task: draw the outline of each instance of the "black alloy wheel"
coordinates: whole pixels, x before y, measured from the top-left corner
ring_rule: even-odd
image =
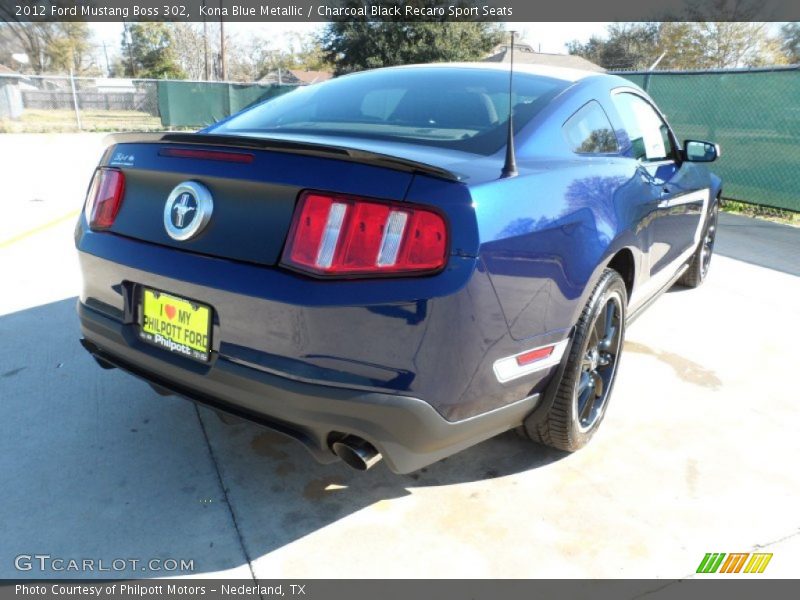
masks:
[[[719,208],[719,200],[717,199],[712,207],[702,231],[702,235],[697,248],[688,265],[687,269],[678,281],[679,284],[690,288],[695,288],[701,285],[705,280],[708,273],[716,239],[718,222]]]
[[[561,379],[556,390],[552,404],[546,414],[540,415],[535,412],[524,422],[524,430],[531,440],[565,451],[574,451],[586,445],[597,430],[606,413],[615,380],[624,340],[627,303],[627,291],[621,275],[612,269],[606,269],[596,285],[576,325]]]
[[[602,414],[608,399],[616,370],[622,337],[621,332],[622,301],[618,295],[609,295],[604,306],[597,314],[591,329],[588,346],[581,364],[581,371],[575,393],[576,409],[580,428],[585,431],[591,428]]]
[[[702,242],[701,251],[701,276],[704,280],[709,268],[713,252],[716,235],[719,208],[715,205],[706,228]]]

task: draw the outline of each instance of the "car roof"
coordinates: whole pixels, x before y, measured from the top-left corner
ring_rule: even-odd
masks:
[[[587,77],[600,77],[604,74],[593,71],[561,67],[555,67],[546,65],[526,64],[514,64],[514,73],[536,75],[569,82],[576,82]],[[390,67],[388,69],[446,68],[459,69],[467,69],[501,71],[509,71],[509,64],[505,63],[471,62],[453,62],[449,63],[431,63]]]

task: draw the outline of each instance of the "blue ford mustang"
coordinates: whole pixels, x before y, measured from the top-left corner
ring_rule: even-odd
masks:
[[[594,434],[606,413],[622,348],[626,324],[675,281],[694,288],[704,280],[713,248],[721,181],[706,168],[720,151],[702,140],[678,143],[664,117],[643,91],[620,77],[566,70],[523,67],[514,73],[510,98],[508,70],[494,64],[463,64],[390,68],[356,74],[297,90],[237,114],[198,133],[120,135],[106,151],[94,175],[75,236],[84,280],[78,308],[84,345],[102,367],[117,367],[144,379],[162,394],[176,394],[260,423],[299,440],[321,462],[340,460],[364,470],[383,458],[393,472],[407,473],[514,427],[532,440],[570,452],[584,446]]]

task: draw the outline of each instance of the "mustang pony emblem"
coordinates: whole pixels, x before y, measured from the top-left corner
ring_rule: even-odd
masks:
[[[176,227],[183,228],[186,215],[190,212],[196,210],[196,205],[190,205],[190,201],[194,202],[192,196],[188,193],[181,194],[179,201],[172,207],[176,214],[175,223]]]
[[[163,218],[165,230],[170,237],[178,241],[186,241],[199,234],[209,222],[213,209],[213,202],[210,191],[203,185],[194,181],[187,181],[180,184],[173,189],[166,201]]]

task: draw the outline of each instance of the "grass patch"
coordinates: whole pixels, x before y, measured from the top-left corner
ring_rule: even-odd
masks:
[[[72,132],[151,131],[164,130],[160,118],[145,112],[133,111],[82,110],[80,114],[82,128],[78,130],[74,111],[63,109],[52,109],[50,110],[25,110],[18,120],[0,120],[0,133],[49,133]]]

